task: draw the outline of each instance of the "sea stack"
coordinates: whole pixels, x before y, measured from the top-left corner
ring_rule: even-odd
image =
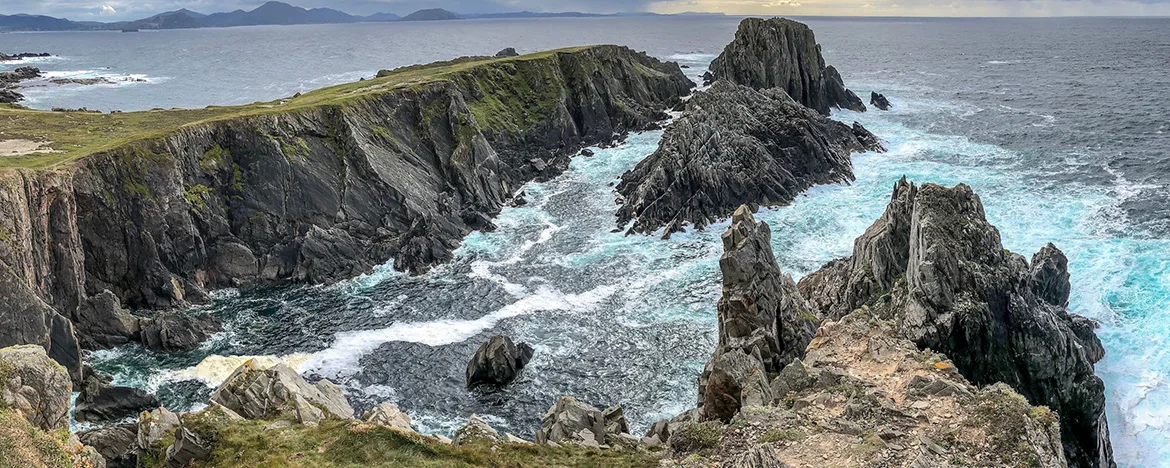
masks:
[[[531,346],[525,343],[516,344],[508,337],[501,335],[495,335],[482,345],[478,349],[468,364],[466,372],[466,384],[469,389],[483,385],[498,386],[506,385],[512,382],[531,359],[535,351]]]
[[[741,22],[735,38],[711,64],[707,82],[724,79],[757,89],[781,88],[796,101],[825,115],[833,108],[866,111],[865,106],[857,95],[845,87],[840,75],[835,68],[826,66],[813,32],[807,25],[784,18],[759,19],[749,18]]]
[[[889,110],[892,106],[888,99],[884,95],[875,92],[871,92],[871,104],[879,109],[884,111]]]

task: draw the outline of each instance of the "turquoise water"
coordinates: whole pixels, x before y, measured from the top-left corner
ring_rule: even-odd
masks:
[[[358,409],[389,399],[404,407],[422,431],[448,434],[475,412],[502,429],[529,436],[546,409],[561,395],[574,395],[599,406],[623,404],[636,431],[695,405],[696,378],[714,345],[721,224],[663,239],[614,233],[614,181],[656,148],[661,132],[634,135],[624,145],[574,160],[569,172],[552,181],[527,185],[528,206],[506,209],[497,220],[498,231],[469,235],[451,263],[420,277],[407,277],[384,266],[373,274],[335,285],[224,293],[207,310],[224,318],[229,328],[195,353],[161,356],[133,347],[96,354],[91,361],[123,383],[159,391],[178,410],[205,402],[208,388],[189,379],[207,377],[184,371],[210,355],[278,355],[306,353],[297,364],[306,376],[337,380]],[[1090,21],[1068,29],[1061,23],[938,21],[915,23],[825,22],[814,24],[830,62],[838,64],[850,87],[866,95],[870,89],[884,91],[896,107],[891,112],[837,113],[836,119],[861,122],[889,143],[890,152],[855,156],[856,183],[816,187],[787,207],[766,210],[758,216],[773,228],[773,247],[784,270],[797,278],[852,250],[852,242],[885,208],[893,183],[904,174],[916,183],[970,184],[983,199],[990,220],[999,227],[1005,247],[1027,256],[1052,241],[1069,255],[1073,287],[1070,310],[1098,321],[1107,356],[1096,368],[1106,383],[1109,419],[1116,458],[1122,467],[1170,467],[1170,358],[1165,341],[1170,334],[1170,243],[1164,231],[1166,194],[1165,121],[1150,113],[1164,94],[1146,93],[1147,101],[1083,91],[1104,89],[1121,76],[1147,80],[1128,89],[1159,90],[1161,78],[1095,65],[1125,49],[1149,60],[1166,60],[1157,47],[1133,48],[1126,40],[1147,43],[1164,28],[1139,22],[1135,31]],[[477,346],[496,332],[535,344],[537,356],[514,385],[495,395],[464,391],[463,368]],[[683,44],[672,58],[691,66],[686,72],[696,77],[731,32],[722,30],[698,46]],[[647,48],[666,57],[675,40],[658,33]],[[1084,28],[1111,34],[1086,46]],[[952,31],[986,31],[993,26],[999,31],[991,38]],[[1133,66],[1158,69],[1154,62]]]

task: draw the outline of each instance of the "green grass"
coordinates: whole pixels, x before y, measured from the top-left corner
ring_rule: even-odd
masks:
[[[408,67],[379,74],[378,78],[324,88],[289,99],[227,107],[212,106],[202,109],[180,109],[102,114],[86,112],[56,112],[25,109],[18,106],[0,105],[0,140],[21,139],[42,142],[57,152],[0,157],[0,169],[13,168],[52,169],[85,156],[117,148],[133,142],[160,138],[183,127],[225,120],[299,111],[324,106],[347,106],[369,97],[435,82],[471,80],[490,90],[509,94],[532,93],[532,97],[516,108],[503,105],[498,97],[483,99],[470,104],[477,118],[483,117],[482,125],[505,129],[527,121],[546,108],[551,98],[539,83],[530,83],[519,76],[500,82],[495,81],[507,77],[498,71],[509,64],[518,67],[562,53],[580,52],[592,47],[576,47],[514,57],[445,62]],[[503,117],[494,116],[499,111]]]
[[[658,455],[634,450],[603,450],[564,446],[558,448],[532,445],[472,446],[455,447],[415,434],[410,434],[391,429],[349,421],[328,420],[315,427],[293,424],[284,428],[265,429],[272,421],[225,421],[210,417],[200,421],[188,421],[202,434],[213,434],[217,441],[210,461],[195,465],[206,467],[228,467],[243,466],[258,468],[296,466],[301,467],[400,467],[406,468],[515,467],[561,467],[565,468],[606,467],[655,467],[659,459]],[[162,466],[161,443],[154,456],[147,457],[147,467]]]
[[[67,448],[69,433],[64,429],[46,432],[34,427],[13,410],[0,409],[0,468],[23,468],[32,466],[59,467],[63,468],[73,466],[72,457]]]

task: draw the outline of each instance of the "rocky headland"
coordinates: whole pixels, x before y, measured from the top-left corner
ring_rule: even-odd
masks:
[[[844,88],[842,78],[834,67],[826,67],[811,28],[785,18],[743,20],[734,40],[712,64],[707,80],[711,88],[698,92],[683,109],[683,115],[668,126],[657,151],[623,176],[617,188],[622,206],[617,215],[620,227],[633,221],[626,232],[648,234],[664,228],[664,238],[692,224],[697,230],[728,216],[739,206],[746,203],[752,207],[787,204],[813,185],[854,181],[851,160],[852,153],[884,150],[879,139],[855,121],[851,127],[827,117],[831,107],[866,110],[858,97]]]
[[[137,340],[157,349],[186,349],[217,328],[178,317],[135,318],[125,309],[170,310],[208,301],[209,290],[291,282],[324,283],[350,278],[392,259],[396,268],[417,273],[448,259],[462,237],[473,230],[493,228],[491,220],[527,180],[559,174],[581,147],[614,141],[626,132],[650,127],[694,87],[675,63],[665,63],[621,46],[594,46],[515,57],[439,63],[383,73],[381,78],[330,88],[273,103],[237,108],[105,114],[0,109],[11,124],[5,134],[41,142],[59,153],[5,157],[0,182],[0,299],[18,306],[0,311],[0,320],[19,325],[0,330],[0,345],[40,344],[80,382],[80,347],[97,349]]]
[[[688,101],[683,115],[668,126],[656,151],[623,176],[617,188],[622,205],[618,212],[618,224],[625,227],[631,220],[630,233],[652,233],[665,227],[665,236],[681,231],[688,224],[700,229],[727,216],[741,204],[760,206],[787,204],[813,185],[850,181],[854,179],[850,157],[855,152],[882,150],[876,137],[859,125],[849,126],[828,118],[795,101],[780,88],[759,90],[721,80]]]

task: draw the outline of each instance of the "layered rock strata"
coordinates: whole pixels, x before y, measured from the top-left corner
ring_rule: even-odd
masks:
[[[851,153],[882,149],[879,140],[857,123],[852,127],[825,117],[802,105],[779,89],[758,90],[720,80],[687,102],[685,114],[668,127],[657,150],[623,176],[617,190],[623,203],[618,212],[619,226],[633,221],[629,233],[651,233],[664,228],[664,236],[680,231],[688,224],[701,228],[714,221],[725,218],[740,205],[785,205],[813,185],[853,181]]]

